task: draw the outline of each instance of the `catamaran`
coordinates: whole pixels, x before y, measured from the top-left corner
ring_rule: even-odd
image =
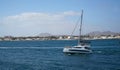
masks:
[[[83,9],[81,15],[80,29],[79,34],[78,45],[77,46],[69,47],[64,47],[63,52],[69,54],[79,54],[88,53],[92,53],[92,51],[89,45],[87,45],[82,41],[81,36],[82,23],[83,17]]]

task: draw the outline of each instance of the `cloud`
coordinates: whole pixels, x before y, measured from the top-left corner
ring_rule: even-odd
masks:
[[[0,24],[1,24],[0,29],[1,34],[4,35],[22,36],[40,34],[38,33],[43,33],[47,32],[53,34],[71,34],[71,33],[73,29],[75,24],[71,22],[75,21],[77,20],[69,20],[67,19],[71,17],[72,19],[75,16],[79,16],[80,14],[80,13],[72,11],[66,11],[68,12],[56,13],[58,14],[54,13],[56,14],[50,13],[43,13],[39,12],[41,13],[31,12],[23,13],[16,15],[4,17],[5,18],[1,19]]]
[[[75,16],[76,15],[80,15],[81,13],[76,12],[72,11],[68,11],[63,13],[65,15]]]

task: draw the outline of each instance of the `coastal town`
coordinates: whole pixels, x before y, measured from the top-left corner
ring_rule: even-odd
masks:
[[[62,35],[53,35],[51,36],[32,36],[22,37],[18,37],[8,36],[0,37],[0,41],[25,41],[38,40],[74,40],[78,39],[78,36]],[[120,35],[101,35],[93,36],[87,35],[83,35],[82,37],[81,35],[82,39],[87,40],[100,39],[120,39]]]

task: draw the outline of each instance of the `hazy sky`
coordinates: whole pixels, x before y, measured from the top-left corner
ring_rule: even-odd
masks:
[[[31,36],[37,35],[41,33],[50,33],[54,35],[70,35],[74,28],[77,21],[80,16],[81,11],[82,9],[84,10],[83,29],[83,33],[87,33],[93,31],[109,31],[120,32],[120,0],[0,0],[0,36],[12,35],[13,36]],[[75,34],[78,34],[78,30],[77,31],[76,29]]]

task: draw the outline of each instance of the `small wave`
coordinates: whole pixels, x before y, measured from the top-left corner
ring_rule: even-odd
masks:
[[[97,51],[97,53],[102,53],[102,51]]]

